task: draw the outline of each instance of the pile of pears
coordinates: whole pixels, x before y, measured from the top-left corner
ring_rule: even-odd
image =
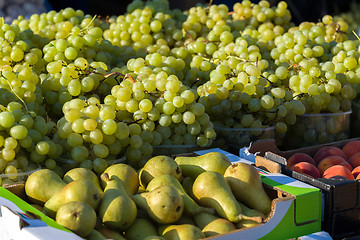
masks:
[[[217,152],[210,152],[200,156],[192,156],[186,155],[173,158],[161,155],[150,158],[141,169],[136,169],[124,163],[120,163],[109,166],[104,172],[98,175],[86,168],[75,168],[68,171],[61,177],[51,170],[47,169],[41,169],[31,174],[25,182],[25,192],[32,205],[81,237],[88,239],[125,239],[130,240],[149,239],[184,239],[188,240],[205,238],[233,231],[237,229],[256,226],[265,222],[271,212],[272,202],[263,187],[260,175],[254,166],[243,163],[232,163],[224,154]]]

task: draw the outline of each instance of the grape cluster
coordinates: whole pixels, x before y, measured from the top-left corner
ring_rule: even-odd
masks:
[[[318,23],[304,22],[296,26],[291,21],[291,14],[284,0],[273,6],[263,0],[256,4],[246,0],[236,3],[232,9],[223,4],[198,5],[185,11],[170,8],[167,0],[144,1],[136,0],[127,6],[127,12],[123,15],[101,18],[70,8],[32,15],[28,18],[20,16],[9,24],[0,21],[0,136],[5,140],[0,144],[2,171],[8,173],[20,172],[40,166],[53,169],[61,175],[64,170],[76,166],[86,167],[100,173],[109,165],[117,161],[125,161],[136,168],[141,167],[153,154],[154,146],[167,146],[196,145],[200,147],[221,146],[225,138],[240,145],[266,136],[268,129],[281,147],[283,143],[291,143],[295,133],[305,133],[305,139],[296,141],[310,144],[342,139],[347,136],[335,127],[338,120],[326,121],[329,131],[305,129],[304,125],[299,125],[300,119],[307,114],[342,114],[350,111],[360,89],[358,41],[349,36],[352,28],[343,18],[326,15]]]

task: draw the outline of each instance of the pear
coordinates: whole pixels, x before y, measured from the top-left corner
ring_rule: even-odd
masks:
[[[105,237],[105,236],[95,229],[94,228],[86,238],[88,240],[109,240],[109,239]]]
[[[165,186],[160,186],[154,189],[150,192],[145,192],[132,196],[132,198],[135,202],[138,208],[146,210],[148,214],[152,219],[158,223],[163,224],[167,224],[175,222],[180,218],[183,212],[184,208],[184,204],[183,199],[179,192],[174,187],[167,185],[163,185]]]
[[[250,219],[261,222],[263,220],[258,217],[249,217],[243,214],[242,210],[240,205],[234,196],[224,177],[219,173],[211,171],[201,173],[195,180],[193,186],[193,192],[195,197],[199,204],[208,207],[213,207],[221,217],[225,218],[234,223],[241,221],[243,219]]]
[[[99,217],[104,225],[112,229],[124,230],[131,226],[135,220],[137,215],[137,208],[135,203],[129,196],[127,191],[123,185],[123,182],[113,175],[114,178],[110,179],[108,173],[103,173],[100,178],[107,183],[107,184],[104,190],[104,194],[99,207],[98,214],[99,212]]]
[[[52,197],[56,193],[66,186],[66,184],[54,171],[47,169],[41,169],[29,175],[25,183],[25,190],[26,194],[30,200],[32,202],[37,204],[42,205]]]
[[[60,191],[58,192],[45,203],[44,206],[43,212],[51,218],[55,218],[56,213],[61,206],[66,203],[73,201],[82,201],[88,203],[93,209],[97,208],[101,200],[101,194],[95,184],[89,181],[85,180],[77,180],[69,183]]]
[[[110,176],[108,177],[113,179],[117,178],[123,181],[123,184],[125,188],[128,192],[128,194],[133,195],[137,193],[139,185],[139,178],[138,174],[134,168],[127,164],[121,163],[116,164],[112,165],[105,169],[104,173],[106,173]],[[106,185],[106,182],[101,179],[100,178],[102,188],[104,189]]]
[[[88,180],[94,183],[101,193],[104,190],[101,188],[99,180],[96,174],[91,170],[87,168],[83,168],[79,167],[80,168],[74,168],[66,172],[63,178],[64,183],[68,183],[72,181],[77,180],[83,179]]]
[[[263,219],[267,218],[266,217],[266,215],[259,211],[255,209],[251,209],[241,202],[238,203],[241,205],[244,214],[251,217],[260,217]],[[245,228],[259,225],[260,223],[259,222],[248,219],[244,219],[237,223],[236,224],[236,228]]]
[[[180,183],[174,176],[167,174],[162,174],[164,175],[159,175],[155,177],[151,180],[147,186],[146,190],[151,191],[160,186],[167,185],[173,186],[180,194],[183,198],[184,206],[184,211],[190,215],[194,215],[204,211],[207,212],[211,213],[215,213],[215,210],[211,208],[206,208],[198,205],[185,191]]]
[[[94,209],[86,203],[77,201],[73,201],[65,204],[61,206],[57,212],[56,217],[56,222],[65,227],[69,229],[78,235],[82,237],[86,237],[94,229],[97,219],[96,213]]]
[[[167,240],[163,237],[159,236],[149,236],[145,238],[143,239],[145,240]]]
[[[271,205],[272,201],[266,193],[262,184],[261,177],[256,168],[249,164],[239,162],[233,164],[228,168],[224,174],[226,180],[232,190],[234,195],[238,200],[246,205],[251,208],[259,211],[266,215],[270,213],[271,209]]]
[[[216,236],[215,235],[227,233],[231,231],[236,230],[236,226],[231,222],[227,219],[221,218],[212,214],[207,213],[203,212],[198,214],[194,216],[193,217],[196,224],[202,231],[206,237]]]
[[[174,159],[180,167],[182,171],[184,176],[189,176],[195,179],[200,173],[207,171],[212,171],[220,173],[222,175],[231,164],[230,160],[223,153],[217,152],[210,152],[203,155],[193,157],[185,156],[179,156]]]
[[[124,235],[127,240],[132,240],[145,239],[146,237],[158,235],[157,230],[153,223],[150,220],[142,218],[137,218],[134,222],[129,228],[124,231]]]
[[[206,237],[210,237],[215,236],[221,234],[225,234],[230,232],[236,230],[236,226],[228,220],[223,218],[219,218],[211,222],[202,229],[202,231]]]
[[[193,185],[194,181],[194,179],[188,176],[186,177],[184,177],[181,183],[184,190],[192,199],[195,199],[195,197],[192,190]]]
[[[160,227],[159,228],[159,234],[168,240],[196,240],[200,239],[205,238],[205,236],[201,230],[201,229],[194,225],[188,224],[183,224],[179,225],[164,225]]]
[[[43,211],[43,206],[42,205],[34,204],[29,204],[41,212]]]
[[[149,159],[144,166],[140,171],[139,176],[140,180],[140,184],[145,188],[146,188],[147,184],[156,176],[164,174],[174,175],[173,176],[180,181],[182,177],[182,173],[180,168],[173,158],[163,155],[159,155]]]
[[[95,229],[101,234],[108,239],[117,240],[126,240],[121,234],[121,233],[115,230],[102,226],[103,227],[97,228]]]
[[[177,221],[173,223],[173,225],[188,224],[196,225],[196,224],[192,218],[193,217],[189,215],[185,213],[186,214],[182,214],[182,215]]]

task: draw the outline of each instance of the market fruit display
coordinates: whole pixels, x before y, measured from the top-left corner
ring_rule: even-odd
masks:
[[[313,156],[308,155],[310,154],[299,152],[294,154],[288,158],[287,163],[287,168],[296,172],[298,172],[313,178],[342,178],[350,180],[354,180],[358,177],[360,162],[360,141],[356,139],[353,139],[344,144],[341,148],[334,146],[323,146],[318,149]]]
[[[297,124],[304,114],[341,114],[349,112],[358,92],[358,41],[349,37],[349,27],[343,19],[326,15],[318,23],[304,22],[296,27],[291,21],[291,14],[284,1],[272,6],[266,0],[255,4],[247,0],[234,4],[232,9],[223,4],[198,5],[184,11],[169,8],[169,3],[165,0],[142,1],[134,0],[127,8],[126,14],[104,18],[90,15],[80,10],[70,8],[33,15],[29,17],[19,16],[10,23],[0,22],[1,64],[0,105],[0,146],[1,150],[0,169],[9,178],[1,178],[4,184],[20,180],[17,174],[34,170],[39,167],[53,170],[61,175],[75,167],[87,168],[98,174],[103,172],[107,167],[120,162],[128,164],[136,169],[143,167],[153,155],[154,146],[172,146],[194,145],[204,149],[213,146],[226,148],[229,140],[235,142],[231,132],[226,133],[220,129],[244,129],[248,134],[243,135],[237,147],[263,137],[263,129],[270,129],[279,146],[288,147],[326,142],[348,138],[346,129],[332,128],[340,122],[331,119],[325,123],[326,131],[306,130],[301,141],[293,136],[304,129]]]
[[[113,168],[125,169],[133,167],[122,163],[109,166],[102,174],[94,176],[82,174],[91,170],[84,168],[75,168],[68,171],[61,179],[54,171],[47,169],[39,170],[31,174],[25,184],[30,184],[33,179],[43,175],[38,173],[45,172],[53,178],[53,182],[60,182],[64,184],[56,191],[52,190],[47,184],[40,185],[34,190],[36,195],[45,195],[49,199],[41,203],[35,199],[29,198],[30,203],[37,203],[42,212],[55,220],[60,224],[82,237],[92,239],[93,235],[116,236],[128,239],[144,239],[152,237],[158,239],[199,239],[261,224],[265,222],[271,211],[271,200],[265,191],[260,179],[260,175],[254,166],[241,163],[231,163],[222,174],[214,169],[204,170],[197,176],[189,175],[183,172],[177,177],[167,172],[152,171],[157,173],[143,189],[139,183],[135,194],[131,194],[127,190],[132,183],[123,178],[123,171],[114,172]],[[188,193],[184,184],[186,178],[192,179],[191,184],[192,194]],[[218,159],[209,156],[206,161],[215,166]],[[203,156],[181,156],[181,158],[189,158],[189,163],[191,159],[204,157]],[[157,165],[143,166],[150,172],[151,168],[156,169]],[[164,160],[167,156],[154,156]],[[195,169],[199,166],[193,165],[187,167]],[[133,169],[137,178],[142,177]],[[222,159],[228,160],[226,156],[222,155]],[[70,175],[74,177],[69,181]],[[100,181],[104,182],[101,186]],[[176,161],[172,160],[175,165]]]

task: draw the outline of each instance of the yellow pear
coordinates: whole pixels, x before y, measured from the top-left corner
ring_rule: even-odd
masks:
[[[123,185],[122,181],[115,177],[110,179],[108,173],[103,173],[100,178],[107,183],[104,192],[98,211],[99,218],[104,225],[112,229],[124,230],[128,228],[132,225],[136,218],[137,214],[137,208],[135,203],[129,196],[127,191]]]
[[[121,234],[121,233],[115,230],[102,226],[102,227],[96,229],[98,232],[108,239],[115,240],[126,240]]]
[[[208,207],[214,208],[221,217],[225,218],[234,223],[241,221],[243,219],[250,219],[261,222],[263,218],[255,217],[251,217],[247,216],[243,213],[240,205],[234,196],[230,188],[226,182],[224,177],[219,173],[210,171],[201,173],[195,180],[193,186],[193,192],[195,197],[199,204]]]
[[[220,234],[228,233],[228,232],[236,230],[236,226],[231,222],[225,218],[221,218],[212,214],[211,214],[203,212],[193,216],[193,217],[196,224],[202,231],[206,237],[209,237],[214,236]]]
[[[77,180],[69,183],[60,191],[58,192],[52,197],[44,204],[43,212],[51,218],[55,218],[56,213],[61,206],[68,202],[75,201],[85,202],[90,205],[93,209],[97,208],[101,200],[101,194],[95,184],[89,181],[85,180]]]
[[[106,173],[110,176],[108,177],[113,179],[117,178],[123,182],[125,188],[131,196],[137,193],[139,185],[139,178],[138,174],[134,168],[127,164],[121,163],[117,164],[112,165],[105,169],[104,173]],[[106,182],[104,180],[100,179],[103,190],[106,186]]]
[[[184,210],[187,214],[194,215],[203,212],[215,213],[215,210],[211,208],[206,208],[198,205],[185,191],[180,183],[174,176],[167,174],[162,174],[164,175],[159,175],[155,177],[151,180],[147,186],[146,190],[151,191],[160,186],[167,185],[173,186],[180,193],[183,198],[184,204]]]
[[[272,201],[266,193],[262,184],[261,177],[256,168],[249,164],[239,162],[233,164],[228,168],[224,174],[226,181],[229,185],[232,190],[235,197],[241,202],[245,204],[249,207],[257,210],[261,212],[266,215],[270,214],[271,209],[271,205]]]
[[[28,178],[25,183],[25,190],[26,194],[30,200],[32,202],[37,204],[42,205],[47,201],[54,195],[66,186],[66,184],[54,171],[47,169],[41,169],[37,171],[30,174]]]
[[[79,167],[80,168],[74,168],[68,171],[67,171],[63,177],[63,181],[66,183],[68,183],[72,181],[77,180],[83,179],[88,180],[93,182],[99,190],[101,192],[103,192],[103,189],[101,188],[99,180],[96,174],[91,170],[87,168],[83,168]]]
[[[139,173],[140,183],[145,189],[147,185],[155,176],[156,176],[164,174],[174,175],[173,176],[180,181],[182,177],[182,173],[180,168],[173,158],[163,155],[159,155],[149,159]]]
[[[181,216],[183,212],[184,208],[184,204],[183,199],[179,192],[172,186],[164,185],[165,186],[160,186],[154,189],[150,192],[145,192],[131,196],[135,202],[138,208],[146,210],[148,214],[152,219],[158,223],[163,224],[167,224],[176,222]]]
[[[69,229],[78,235],[82,237],[87,237],[94,228],[96,224],[97,216],[95,210],[91,206],[84,202],[74,201],[65,204],[61,206],[58,210],[56,214],[56,222],[65,227]]]
[[[153,222],[147,219],[143,218],[137,218],[134,222],[129,228],[124,231],[124,237],[128,240],[133,240],[144,239],[149,236],[154,236],[158,235],[157,230],[157,229],[153,223]]]
[[[180,167],[182,171],[184,176],[189,176],[195,178],[203,172],[208,171],[212,171],[217,172],[223,175],[225,171],[231,163],[227,156],[222,153],[218,152],[210,152],[203,155],[191,157],[187,156],[179,156],[174,159]]]
[[[166,225],[159,227],[159,232],[161,236],[168,240],[196,240],[200,239],[205,238],[205,236],[201,230],[201,229],[195,226],[196,225],[186,224],[182,224],[180,225]]]

